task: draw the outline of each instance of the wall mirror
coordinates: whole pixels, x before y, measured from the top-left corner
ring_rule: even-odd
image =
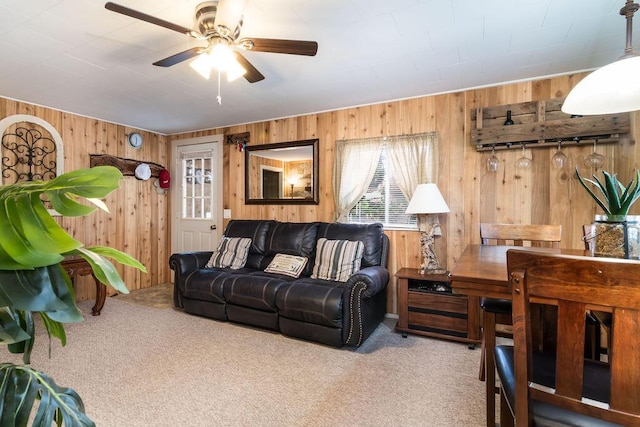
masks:
[[[318,139],[307,140],[252,146],[247,146],[245,150],[245,204],[318,204],[319,200],[318,195]]]

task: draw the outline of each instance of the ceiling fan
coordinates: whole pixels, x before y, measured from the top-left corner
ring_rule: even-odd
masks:
[[[255,83],[265,78],[236,48],[247,51],[278,53],[311,56],[316,56],[318,45],[315,41],[290,40],[257,38],[239,38],[243,20],[243,12],[248,0],[216,0],[201,3],[196,6],[195,13],[195,22],[198,29],[190,29],[112,2],[107,2],[104,7],[109,10],[181,33],[198,40],[207,41],[207,46],[191,48],[155,62],[152,65],[164,67],[172,66],[192,58],[199,57],[190,64],[194,69],[207,78],[212,66],[216,66],[216,61],[229,61],[233,65],[225,70],[229,79],[243,75],[248,82]]]

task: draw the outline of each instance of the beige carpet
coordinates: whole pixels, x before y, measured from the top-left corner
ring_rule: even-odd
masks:
[[[173,307],[173,284],[169,283],[158,285],[152,287],[130,291],[129,294],[118,294],[113,296],[113,298],[117,298],[121,300],[158,308],[169,308]]]
[[[48,341],[41,328],[32,358],[33,366],[51,375],[59,385],[72,387],[83,397],[88,415],[100,426],[347,426],[480,426],[484,424],[484,384],[476,379],[480,350],[470,350],[463,344],[414,336],[403,338],[393,331],[394,320],[388,318],[358,350],[337,349],[286,337],[276,333],[193,316],[172,308],[150,307],[130,295],[108,298],[101,316],[90,316],[91,302],[81,303],[86,321],[67,326],[68,344],[64,349],[55,341],[51,358],[47,357]],[[20,362],[20,358],[4,350],[3,361]],[[171,294],[165,292],[165,301]]]

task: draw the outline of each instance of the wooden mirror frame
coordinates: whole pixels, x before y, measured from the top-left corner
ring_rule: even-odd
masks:
[[[319,139],[310,139],[308,140],[303,140],[270,144],[247,146],[245,149],[245,204],[293,204],[297,205],[312,204],[319,204]],[[250,180],[251,176],[250,159],[251,154],[260,151],[297,147],[305,147],[312,146],[312,166],[311,189],[311,196],[306,198],[251,198],[250,190],[252,184]]]

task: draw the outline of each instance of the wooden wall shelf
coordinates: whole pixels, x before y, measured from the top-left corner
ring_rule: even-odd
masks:
[[[145,163],[149,165],[151,172],[151,177],[158,178],[159,172],[166,168],[159,164],[151,162],[139,160],[129,159],[119,157],[106,154],[90,154],[90,167],[101,166],[113,166],[120,170],[124,176],[135,176],[135,170],[138,165],[142,163]]]
[[[471,109],[471,143],[480,151],[507,149],[520,149],[523,144],[528,148],[555,146],[561,141],[563,146],[579,144],[592,143],[595,139],[599,144],[617,142],[621,139],[630,137],[630,113],[587,116],[571,116],[562,112],[561,108],[564,98],[556,98],[548,100],[534,101],[485,108]],[[509,109],[514,125],[504,125]]]

